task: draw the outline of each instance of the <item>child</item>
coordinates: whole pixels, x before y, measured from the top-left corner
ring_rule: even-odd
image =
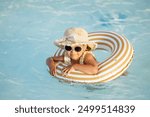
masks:
[[[68,65],[68,66],[63,69],[62,71],[62,75],[65,76],[73,70],[77,70],[82,72],[86,74],[97,74],[98,70],[98,63],[95,58],[93,54],[92,55],[92,50],[94,50],[96,48],[97,44],[88,40],[88,34],[84,29],[80,28],[70,28],[65,31],[64,36],[63,38],[55,41],[55,45],[56,45],[59,47],[64,49],[65,50],[64,54],[60,56],[52,57],[48,58],[46,62],[50,70],[51,75],[55,76],[56,74],[56,67],[58,63],[59,62],[63,62]]]

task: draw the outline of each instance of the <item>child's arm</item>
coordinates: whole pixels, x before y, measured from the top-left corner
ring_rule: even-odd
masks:
[[[99,73],[98,72],[98,63],[94,57],[90,54],[87,54],[85,57],[84,64],[74,64],[69,66],[65,68],[64,68],[62,72],[63,72],[63,76],[65,76],[70,72],[73,70],[77,70],[83,72],[87,74],[92,74],[90,75],[95,74]]]
[[[62,55],[63,56],[50,57],[46,60],[46,64],[47,64],[50,70],[51,75],[55,76],[56,72],[56,67],[58,62],[63,62],[64,60],[64,56]]]

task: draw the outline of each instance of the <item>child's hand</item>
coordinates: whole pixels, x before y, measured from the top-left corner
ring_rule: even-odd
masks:
[[[57,75],[56,74],[56,65],[54,63],[54,65],[50,67],[50,74],[53,76]]]
[[[66,67],[62,70],[62,76],[67,76],[67,74],[69,74],[73,69],[74,71],[74,69],[73,65],[70,65]]]

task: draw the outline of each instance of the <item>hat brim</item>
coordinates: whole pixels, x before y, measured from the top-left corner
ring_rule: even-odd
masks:
[[[92,49],[90,50],[95,50],[97,48],[97,44],[96,43],[91,41],[85,42],[77,42],[77,43],[69,41],[65,41],[62,37],[61,39],[55,40],[54,43],[56,46],[63,49],[65,45],[69,45],[78,44],[86,44]]]

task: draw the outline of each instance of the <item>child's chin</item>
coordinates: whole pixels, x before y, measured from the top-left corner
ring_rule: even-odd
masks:
[[[75,57],[71,57],[72,60],[78,60],[80,58]]]

